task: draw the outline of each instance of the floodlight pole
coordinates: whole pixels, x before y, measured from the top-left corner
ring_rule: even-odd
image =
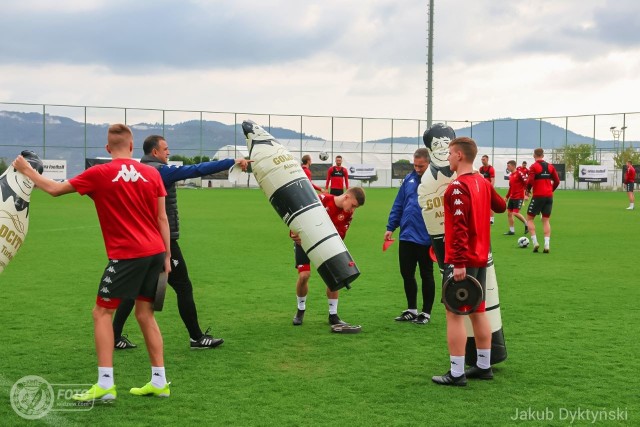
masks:
[[[429,0],[428,20],[427,61],[427,95],[426,104],[427,126],[428,130],[432,124],[432,119],[433,107],[432,103],[433,99],[433,36],[434,14],[434,0]]]
[[[623,136],[623,145],[624,143],[624,133],[628,126],[622,126],[619,130],[615,125],[609,128],[614,138],[614,146],[616,158],[618,157],[619,153],[619,149],[620,137]],[[617,168],[616,166],[614,176],[614,187],[617,183]]]

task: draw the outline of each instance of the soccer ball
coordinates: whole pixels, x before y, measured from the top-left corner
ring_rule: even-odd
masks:
[[[530,242],[528,238],[524,236],[518,239],[518,246],[521,248],[527,248]]]
[[[321,161],[325,161],[329,158],[329,154],[326,152],[320,152],[319,154],[319,158]]]

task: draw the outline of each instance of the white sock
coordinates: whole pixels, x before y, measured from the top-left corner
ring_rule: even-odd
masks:
[[[514,233],[515,232],[515,228],[513,227],[509,227],[510,232]]]
[[[151,381],[152,385],[158,388],[162,388],[166,385],[165,368],[163,367],[156,367],[152,366],[152,374]]]
[[[408,309],[406,310],[413,314],[417,316],[418,314],[418,313],[417,309]]]
[[[550,241],[550,237],[544,237],[544,246],[545,248],[549,248]]]
[[[534,246],[538,245],[538,243],[536,235],[532,235],[531,238],[532,238],[532,242]]]
[[[450,367],[451,375],[454,377],[459,377],[464,374],[465,358],[465,356],[450,356],[450,363],[451,369]]]
[[[329,314],[337,314],[338,310],[338,299],[328,299],[329,310]]]
[[[114,382],[113,371],[113,367],[98,367],[99,378],[98,379],[98,385],[103,389],[108,389],[114,386]]]
[[[478,368],[484,369],[488,369],[491,365],[490,364],[490,357],[491,349],[477,349],[477,364]]]
[[[634,203],[630,203],[630,207],[633,208],[634,208]]]
[[[297,296],[297,308],[300,310],[306,310],[306,301],[307,297],[305,296],[303,297]]]

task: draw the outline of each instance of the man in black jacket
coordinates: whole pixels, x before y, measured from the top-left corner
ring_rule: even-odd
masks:
[[[189,277],[187,267],[178,243],[179,233],[179,221],[177,199],[176,182],[187,179],[208,175],[229,169],[236,163],[245,171],[249,162],[245,159],[227,159],[219,161],[204,162],[195,165],[175,166],[167,165],[170,154],[167,142],[161,135],[151,135],[145,139],[143,146],[144,155],[140,162],[156,168],[160,173],[167,192],[166,203],[166,208],[170,229],[171,264],[172,269],[168,277],[168,284],[176,291],[179,313],[190,335],[190,349],[209,349],[217,347],[225,341],[221,338],[214,338],[209,334],[210,327],[203,333],[199,325],[196,306],[194,301],[192,284]],[[134,300],[123,300],[117,310],[115,314],[113,323],[116,349],[128,349],[138,347],[129,341],[126,335],[122,335],[124,325],[134,306]]]

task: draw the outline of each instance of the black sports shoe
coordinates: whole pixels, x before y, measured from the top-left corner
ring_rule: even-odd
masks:
[[[137,345],[133,344],[128,338],[128,335],[124,334],[122,336],[115,340],[114,347],[116,349],[130,349],[137,348]]]
[[[475,366],[465,369],[465,376],[469,379],[493,380],[493,372],[491,367],[484,369]]]
[[[529,229],[527,225],[525,225],[524,230],[524,234],[528,234],[529,233]]]
[[[347,325],[349,324],[343,321],[342,321],[338,315],[339,314],[330,314],[328,320],[329,320],[329,324],[333,326],[336,325]]]
[[[305,312],[305,310],[298,309],[296,314],[294,318],[293,319],[293,325],[297,326],[302,325]]]
[[[406,310],[401,313],[401,315],[395,318],[395,321],[399,321],[401,322],[408,321],[412,321],[417,318],[417,315],[413,314],[410,310]]]
[[[420,312],[416,318],[412,320],[412,323],[422,325],[428,324],[430,321],[430,316],[425,313],[426,312]]]
[[[221,338],[213,338],[209,333],[211,329],[209,326],[201,338],[196,341],[190,338],[190,346],[192,350],[205,349],[212,349],[217,347],[225,341]]]
[[[467,386],[467,379],[464,373],[462,376],[456,377],[452,376],[449,370],[447,373],[441,376],[433,376],[432,379],[433,382],[440,385],[455,386]]]
[[[505,232],[504,235],[513,235],[516,233],[512,231],[507,231],[509,232]]]
[[[533,250],[534,253],[538,253],[540,245],[539,244],[535,244],[537,245],[534,245]]]
[[[543,251],[543,253],[549,253],[550,249],[549,251],[549,248],[544,248]]]

